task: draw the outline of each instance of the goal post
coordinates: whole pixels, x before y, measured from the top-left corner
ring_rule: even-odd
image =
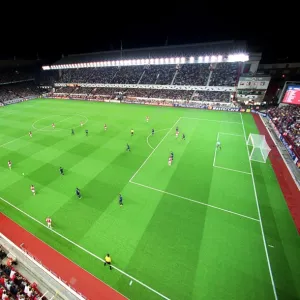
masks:
[[[248,138],[247,142],[247,146],[251,146],[252,148],[250,155],[250,160],[259,162],[266,163],[269,154],[271,150],[271,149],[267,143],[264,135],[254,134],[251,133]]]

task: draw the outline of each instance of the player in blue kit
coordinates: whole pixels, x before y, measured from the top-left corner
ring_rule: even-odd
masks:
[[[183,134],[182,137],[183,140],[185,140],[185,134]]]
[[[130,151],[129,152],[131,151],[130,148],[129,144],[128,143],[127,146],[126,151]]]
[[[119,194],[119,204],[121,208],[123,205],[123,198],[121,194]]]
[[[71,134],[74,135],[75,134],[74,129],[71,129]]]
[[[87,129],[85,130],[86,136],[88,136],[88,130]]]
[[[62,167],[60,167],[59,170],[60,170],[60,174],[63,175],[64,175],[64,171]]]
[[[80,188],[76,188],[76,194],[79,199],[81,199],[82,195],[81,197],[81,193],[79,189]]]
[[[154,129],[152,129],[152,135],[154,135]]]
[[[170,157],[172,158],[172,162],[174,158],[174,154],[171,150]]]

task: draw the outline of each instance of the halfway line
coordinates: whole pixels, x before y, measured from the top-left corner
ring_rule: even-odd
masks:
[[[254,218],[228,210],[218,207],[202,202],[185,197],[181,196],[168,192],[158,189],[148,186],[141,184],[136,182],[130,181],[130,183],[146,188],[159,192],[173,196],[179,198],[195,203],[202,205],[219,210],[236,215],[237,215],[244,218],[250,219],[254,221],[259,222],[259,220]],[[44,226],[46,226],[45,224]]]

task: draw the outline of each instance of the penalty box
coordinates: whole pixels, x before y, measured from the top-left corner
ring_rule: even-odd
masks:
[[[213,164],[213,167],[235,172],[247,174],[251,175],[251,171],[249,161],[247,149],[247,145],[245,141],[244,135],[233,134],[229,133],[222,132],[218,132],[216,140],[222,144],[220,149],[215,148],[215,152]]]
[[[248,218],[257,220],[257,213],[255,204],[253,198],[252,184],[249,167],[246,144],[243,136],[236,134],[222,134],[221,142],[223,147],[218,154],[215,152],[216,146],[216,131],[221,128],[218,126],[214,128],[214,133],[207,131],[207,127],[203,126],[202,121],[197,127],[193,121],[193,132],[189,132],[187,140],[176,139],[175,134],[175,126],[167,133],[130,180],[130,182],[138,186],[176,197],[187,201],[204,205]],[[237,168],[237,170],[245,171],[246,174],[213,168],[212,165],[214,158],[214,154],[222,155],[227,151],[233,151],[239,154],[238,165],[230,164],[224,164],[224,168],[228,167]],[[171,150],[174,152],[174,162],[172,166],[168,166],[168,156]],[[230,182],[226,184],[220,184],[226,177]],[[218,163],[223,161],[217,157],[216,162]],[[238,181],[240,188],[235,188]],[[229,158],[234,158],[234,155],[230,154]],[[222,167],[221,163],[216,165]],[[180,130],[181,124],[178,124]]]

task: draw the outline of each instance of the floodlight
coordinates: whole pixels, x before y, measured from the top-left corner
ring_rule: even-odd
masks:
[[[194,57],[191,56],[189,60],[191,62],[189,63],[194,63]]]
[[[174,64],[175,61],[173,57],[170,58],[170,63],[173,64]]]
[[[180,62],[180,58],[178,57],[177,56],[175,60],[177,64]]]
[[[198,57],[198,62],[203,62],[203,57],[201,56]]]
[[[165,58],[164,61],[166,64],[169,64],[169,58]]]
[[[163,64],[164,63],[164,59],[162,58],[160,58],[160,64]]]
[[[149,64],[149,59],[145,59],[145,64]]]
[[[222,60],[222,56],[220,55],[219,54],[217,58],[218,62],[221,62]]]
[[[185,63],[185,57],[181,57],[180,62],[181,63]]]
[[[209,62],[209,56],[205,56],[204,60],[205,62]]]
[[[154,64],[154,59],[151,58],[150,60],[150,64]]]
[[[211,56],[211,62],[216,62],[217,58],[216,56]]]
[[[159,64],[159,59],[157,57],[155,60],[155,64]]]

